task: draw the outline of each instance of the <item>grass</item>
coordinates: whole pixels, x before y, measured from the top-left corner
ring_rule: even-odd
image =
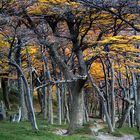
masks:
[[[140,134],[138,132],[136,127],[132,128],[128,127],[122,127],[124,128],[120,128],[119,131],[124,134],[129,135],[127,134],[132,135],[135,137],[135,140],[140,140]]]
[[[55,130],[60,128],[64,128],[68,127],[64,125],[61,126],[53,125],[52,126],[48,125],[47,124],[45,128],[45,124],[43,120],[38,120],[40,124],[39,127],[40,132],[33,132],[31,129],[30,123],[28,122],[12,123],[4,121],[0,122],[0,140],[94,140],[93,135],[92,137],[90,136],[79,133],[73,134],[75,135],[64,136],[60,136],[52,133],[54,129]]]
[[[92,122],[88,124],[85,124],[85,126],[75,131],[76,132],[72,135],[66,136],[62,136],[54,134],[53,132],[60,129],[67,129],[68,125],[58,125],[56,124],[52,125],[48,125],[46,120],[41,119],[41,117],[40,116],[37,120],[37,121],[39,128],[40,131],[38,132],[33,132],[31,129],[30,123],[29,122],[11,123],[7,121],[1,121],[0,124],[0,140],[95,140],[95,138],[91,135],[91,131],[89,127]],[[124,135],[133,135],[135,138],[135,140],[140,140],[140,135],[137,130],[136,128],[122,127],[124,128],[116,129],[112,134],[113,136],[120,137]],[[100,130],[100,132],[108,132],[108,130],[106,126],[105,128]]]
[[[81,128],[76,130],[74,133],[74,134],[78,134],[91,135],[92,132],[91,131],[89,127],[84,126],[84,127]]]
[[[115,129],[115,130],[112,134],[111,132],[112,135],[118,137],[122,137],[124,135],[133,135],[135,138],[135,140],[140,140],[140,135],[137,130],[136,127],[132,128],[128,127],[121,127],[123,128]],[[108,132],[108,128],[106,127],[98,131],[106,133]]]

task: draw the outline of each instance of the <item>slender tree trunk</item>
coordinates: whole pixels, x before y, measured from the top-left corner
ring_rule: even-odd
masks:
[[[62,109],[61,113],[62,119],[64,122],[65,116],[65,103],[64,105],[65,101],[65,94],[64,96],[65,93],[64,84],[61,84],[61,111]],[[62,78],[61,77],[61,79],[62,79]]]
[[[109,116],[111,115],[110,108],[110,103],[109,92],[108,81],[108,77],[107,73],[104,62],[103,61],[101,57],[100,56],[100,60],[102,64],[104,75],[105,85],[105,89],[106,97],[105,97],[107,105],[107,108]],[[107,70],[109,71],[108,68]],[[107,67],[108,67],[108,66],[107,65]]]
[[[48,123],[53,124],[53,111],[52,96],[52,85],[48,85],[47,90],[47,98],[48,96],[47,100],[48,98],[47,103],[48,103],[47,107],[48,111],[47,110],[48,118]],[[51,83],[52,80],[50,71],[47,56],[46,58],[45,54],[43,54],[43,58],[45,65],[45,70],[46,68],[45,73],[46,73],[45,76],[46,78],[44,79],[48,79]]]
[[[57,92],[56,90],[58,104],[58,118],[59,122],[58,120],[60,126],[62,123],[62,109],[61,106],[62,108],[61,104],[62,106],[61,100],[62,102],[60,92],[60,87],[59,86],[61,85],[57,85]]]
[[[27,46],[26,48],[25,46],[26,50],[27,62],[29,74],[29,79],[30,83],[29,81],[30,85],[30,93],[33,100],[33,83],[32,79],[33,81],[32,72],[32,67],[31,60],[28,50]]]
[[[27,109],[25,101],[25,95],[23,87],[24,88],[23,82],[20,71],[17,69],[18,77],[18,84],[19,98],[19,105],[21,109],[21,120],[27,120],[28,118]],[[21,62],[21,49],[20,40],[18,40],[18,45],[17,50],[15,55],[16,59],[16,63],[18,64],[20,68],[22,67]]]
[[[64,101],[65,115],[64,116],[65,120],[65,124],[66,122],[70,123],[70,119],[69,114],[70,110],[69,112],[68,101],[68,96],[67,98],[68,94],[67,96],[68,90],[66,89],[66,85],[64,88],[65,92],[64,90]]]
[[[114,85],[115,81],[114,70],[114,64],[110,59],[110,61],[111,69],[110,67],[111,71],[111,122],[114,129],[115,127],[115,117],[116,109],[115,105],[116,103],[115,98]]]
[[[129,104],[131,105],[128,105],[128,106],[123,114],[122,118],[121,119],[118,127],[121,128],[124,124],[126,121],[126,120],[128,117],[130,113],[131,108],[132,110],[133,105]]]
[[[41,89],[43,91],[41,92],[39,88],[37,91],[38,100],[40,107],[40,113],[43,113],[44,115],[43,110],[44,108],[43,103],[43,99],[44,87]],[[45,118],[44,117],[44,119],[45,119]]]
[[[24,89],[22,88],[24,88],[22,79],[20,76],[18,80],[19,86],[19,93],[20,93],[19,97],[20,95],[19,99],[20,97],[19,103],[21,110],[21,120],[23,120],[23,121],[28,119],[27,109],[25,101],[25,96]]]
[[[139,80],[138,78],[137,91],[137,100],[136,109],[137,123],[137,128],[140,134],[140,76],[138,76]]]
[[[31,98],[30,90],[27,80],[24,75],[23,72],[19,66],[19,65],[16,64],[15,61],[10,60],[9,64],[15,66],[20,73],[22,77],[22,79],[24,83],[26,90],[28,105],[27,107],[29,115],[30,122],[31,120],[32,129],[34,130],[38,130],[37,123],[36,124],[36,119],[33,107],[32,96]]]
[[[43,95],[42,99],[43,97],[42,102],[42,104],[43,108],[42,106],[43,118],[46,119],[47,119],[47,88],[45,87],[42,88],[42,95],[43,93],[42,97]]]
[[[48,111],[47,110],[48,113],[48,123],[53,124],[53,110],[52,97],[52,86],[49,85],[47,88],[47,90],[48,96],[47,94],[48,99],[47,104],[48,102],[48,107],[47,105]]]
[[[101,92],[99,88],[94,82],[92,77],[91,76],[90,74],[89,76],[90,80],[92,84],[93,88],[95,88],[95,89],[99,95],[100,96],[104,111],[106,119],[106,121],[108,125],[109,132],[112,133],[114,130],[113,125],[112,127],[111,119],[108,112],[107,108],[107,104],[106,100]]]
[[[8,93],[9,95],[8,90],[8,78],[1,78],[1,84],[3,93],[3,97],[5,105],[8,110],[10,109],[10,104],[9,97]]]

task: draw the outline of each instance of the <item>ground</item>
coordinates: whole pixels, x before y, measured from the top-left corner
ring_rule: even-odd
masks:
[[[0,140],[140,140],[140,136],[137,131],[136,128],[123,128],[118,130],[112,134],[110,136],[107,132],[107,128],[103,128],[103,126],[101,123],[95,126],[95,122],[91,122],[87,124],[82,128],[76,131],[75,134],[71,135],[65,135],[66,130],[68,126],[66,125],[61,125],[61,126],[56,124],[52,125],[47,125],[46,121],[39,118],[38,120],[39,132],[33,132],[31,129],[30,123],[29,122],[11,123],[7,121],[1,121],[0,124]],[[96,136],[94,132],[93,133],[94,129],[96,131],[98,128],[101,129]]]

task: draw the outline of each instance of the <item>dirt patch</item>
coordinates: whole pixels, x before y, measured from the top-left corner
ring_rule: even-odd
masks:
[[[66,136],[67,131],[68,130],[64,129],[58,128],[60,129],[56,129],[56,130],[52,132],[55,134],[63,136]]]
[[[105,134],[99,134],[99,136],[96,136],[96,140],[134,140],[135,139],[134,136],[130,135],[125,135],[122,137],[117,137]]]

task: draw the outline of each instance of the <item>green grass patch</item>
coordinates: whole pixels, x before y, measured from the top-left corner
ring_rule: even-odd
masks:
[[[33,132],[31,129],[30,123],[28,122],[12,123],[4,121],[1,121],[0,124],[0,140],[94,140],[93,135],[92,137],[82,134],[77,134],[66,136],[60,136],[52,133],[54,129],[65,128],[68,126],[62,125],[63,126],[57,125],[46,125],[44,120],[38,120],[39,126],[40,131],[38,132]]]
[[[123,133],[116,129],[115,131],[111,133],[113,136],[118,137],[122,137],[123,135]]]
[[[124,135],[132,135],[137,139],[135,140],[140,140],[140,135],[137,130],[136,127],[132,128],[128,127],[121,127],[123,128],[115,129],[115,130],[112,134],[111,132],[112,135],[118,137],[122,137]],[[108,128],[106,127],[100,130],[98,131],[101,132],[108,133]]]
[[[125,134],[134,135],[136,137],[140,137],[140,134],[138,132],[136,127],[132,128],[128,127],[123,127],[119,129],[118,129],[121,133]]]
[[[84,126],[81,128],[77,129],[74,133],[74,134],[78,134],[91,135],[92,133],[91,134],[91,129],[89,127],[85,126]]]

